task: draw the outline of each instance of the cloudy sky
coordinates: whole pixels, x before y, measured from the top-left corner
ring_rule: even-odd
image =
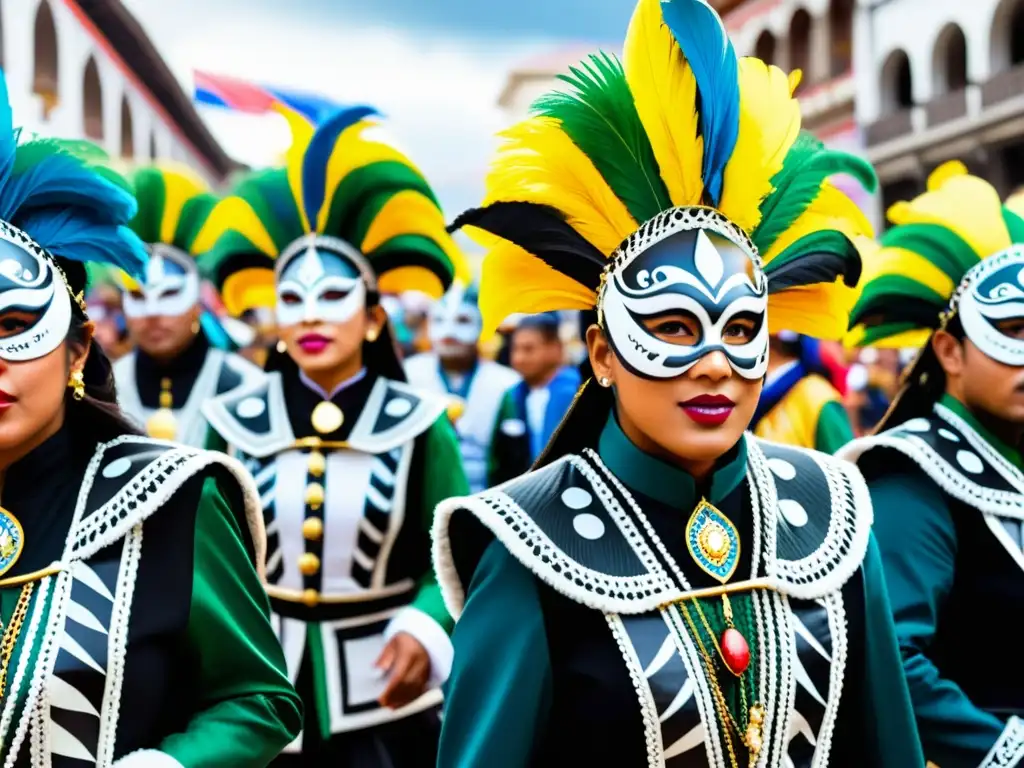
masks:
[[[495,103],[510,69],[528,58],[566,46],[620,44],[634,0],[207,0],[184,2],[161,0],[125,0],[189,90],[192,69],[320,93],[346,103],[372,103],[387,115],[390,134],[415,158],[439,192],[450,215],[479,202],[481,176],[493,146],[493,135],[507,120]],[[287,144],[287,131],[280,118],[236,115],[204,107],[201,112],[230,155],[251,165],[271,164]]]

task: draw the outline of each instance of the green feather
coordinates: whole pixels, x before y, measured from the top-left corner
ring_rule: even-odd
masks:
[[[286,168],[274,168],[254,172],[242,178],[232,193],[247,201],[256,213],[279,252],[305,233],[298,206],[288,181]]]
[[[173,245],[187,253],[191,252],[192,245],[217,202],[217,198],[214,194],[204,193],[191,198],[183,205],[174,235]]]
[[[537,100],[531,108],[536,114],[559,120],[562,128],[572,141],[592,162],[612,190],[623,203],[637,222],[644,222],[671,206],[671,201],[663,181],[651,146],[639,116],[621,64],[615,57],[601,53],[592,56],[559,78],[572,87],[572,92],[548,94]]]
[[[420,266],[429,270],[441,280],[442,285],[447,286],[451,283],[454,275],[453,265],[441,247],[433,240],[422,235],[406,234],[397,236],[386,241],[367,255],[378,275],[386,272],[394,266]]]
[[[437,198],[423,176],[406,164],[394,161],[383,161],[370,164],[354,171],[345,177],[331,196],[329,213],[322,233],[341,238],[357,247],[362,243],[372,221],[379,213],[384,204],[396,193],[407,190],[418,191],[437,205]]]
[[[918,254],[930,262],[950,278],[954,284],[958,284],[969,269],[979,262],[979,256],[969,244],[953,231],[939,224],[925,223],[910,223],[892,227],[879,239],[883,246],[901,248]]]
[[[251,242],[245,236],[234,230],[227,230],[217,241],[214,247],[205,253],[197,256],[197,266],[201,274],[215,285],[218,291],[223,289],[223,285],[228,277],[246,267],[253,266],[261,266],[272,270],[274,266],[273,261],[268,255],[264,254]]]
[[[844,152],[825,148],[819,140],[802,132],[784,160],[783,167],[772,179],[773,191],[765,198],[760,207],[762,218],[760,223],[753,233],[752,238],[760,252],[767,252],[776,241],[816,199],[824,182],[833,175],[844,174],[852,176],[869,192],[873,192],[878,182],[873,169],[867,161]]]
[[[1004,221],[1010,234],[1011,241],[1016,244],[1024,244],[1024,218],[1004,207],[1002,211]]]
[[[144,243],[154,243],[160,241],[161,224],[164,212],[166,199],[166,190],[163,174],[155,168],[145,168],[135,173],[132,179],[135,197],[138,203],[138,211],[129,226]]]
[[[886,275],[866,283],[851,313],[851,326],[863,322],[864,318],[876,315],[886,322],[913,322],[916,327],[929,327],[937,323],[939,315],[948,304],[948,297],[943,296],[912,278],[901,275]]]
[[[890,322],[872,326],[864,329],[864,334],[857,346],[871,346],[878,342],[905,332],[912,331],[921,327],[915,323],[903,322]]]

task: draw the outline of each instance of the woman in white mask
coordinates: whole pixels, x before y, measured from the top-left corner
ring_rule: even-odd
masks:
[[[269,534],[268,589],[290,673],[305,701],[305,730],[281,759],[281,764],[415,767],[432,763],[438,735],[439,687],[451,663],[450,622],[430,567],[429,529],[435,504],[466,489],[457,442],[445,412],[447,399],[406,385],[380,295],[416,288],[436,297],[465,269],[427,182],[403,154],[373,136],[371,109],[353,108],[336,113],[313,133],[297,118],[289,166],[248,177],[211,215],[210,235],[220,238],[204,263],[232,314],[257,305],[275,306],[282,348],[267,363],[268,375],[254,388],[214,399],[204,411],[211,424],[247,463],[258,482]]]

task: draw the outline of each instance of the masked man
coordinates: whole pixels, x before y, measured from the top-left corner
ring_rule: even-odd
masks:
[[[262,372],[241,356],[214,348],[203,331],[199,273],[190,249],[215,201],[202,184],[183,171],[152,167],[139,170],[132,180],[140,209],[130,225],[148,247],[150,256],[142,284],[122,275],[123,307],[129,333],[137,348],[117,361],[114,372],[121,409],[145,428],[150,436],[201,447],[207,443],[209,427],[200,410],[203,402],[217,395],[227,393],[254,381]]]
[[[449,394],[452,403],[449,412],[458,434],[463,463],[471,490],[477,492],[487,487],[487,463],[495,424],[504,394],[521,380],[514,371],[495,362],[481,358],[477,347],[482,325],[474,290],[457,285],[431,308],[428,331],[433,351],[410,357],[405,364],[406,374],[411,384],[427,390]]]
[[[1012,198],[1002,206],[996,191],[985,181],[968,175],[961,163],[950,163],[934,171],[925,194],[889,209],[892,224],[874,260],[865,263],[866,284],[852,315],[852,345],[900,348],[915,344],[922,347],[878,433],[853,443],[839,455],[856,461],[866,476],[875,511],[875,534],[880,546],[907,677],[926,757],[938,766],[1018,766],[1024,758],[1024,672],[1017,660],[1010,613],[1024,601],[1024,552],[1022,548],[1024,485],[1020,447],[1024,429],[1024,199]]]

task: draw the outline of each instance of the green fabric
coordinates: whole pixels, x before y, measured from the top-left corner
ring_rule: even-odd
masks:
[[[841,402],[833,401],[824,405],[820,411],[815,432],[815,449],[831,455],[835,453],[841,448],[854,439],[854,433],[847,412]]]
[[[421,518],[424,529],[429,533],[433,525],[434,512],[438,504],[450,498],[469,495],[468,482],[463,469],[458,439],[447,415],[441,415],[426,433],[423,448],[427,460],[421,498]],[[410,606],[427,614],[450,634],[454,623],[444,604],[434,571],[430,569],[420,580],[418,593]]]
[[[331,734],[329,699],[326,684],[328,677],[321,629],[322,625],[318,622],[309,622],[306,627],[306,637],[307,647],[314,683],[313,688],[315,700],[314,704],[318,726],[322,737],[325,741],[330,738]],[[312,714],[308,711],[304,712],[307,722],[311,718]]]
[[[933,482],[917,469],[888,474],[870,481],[869,488],[875,512],[874,532],[881,555],[906,677],[926,757],[940,766],[978,765],[1002,733],[1003,725],[998,718],[976,707],[953,681],[944,678],[927,655],[935,636],[940,615],[954,584],[957,550],[956,528],[946,497]],[[870,612],[877,608],[869,598],[866,604]]]
[[[206,438],[203,445],[205,449],[224,453],[228,453],[228,442],[217,431],[212,428],[208,427]]]
[[[464,768],[517,768],[530,765],[534,745],[547,722],[552,704],[552,672],[541,605],[534,577],[496,540],[486,550],[469,585],[465,607],[452,636],[455,652],[452,672],[445,686],[445,708],[437,765]]]
[[[948,408],[965,421],[987,442],[994,448],[1008,461],[1019,469],[1024,468],[1021,454],[1018,450],[1002,441],[989,430],[983,426],[967,407],[957,399],[945,393],[938,399],[941,404]]]
[[[864,690],[862,719],[869,758],[866,765],[899,768],[925,765],[925,761],[917,731],[910,692],[903,674],[901,654],[892,615],[878,544],[872,536],[862,567],[865,611],[864,636],[858,640],[851,638],[852,643],[861,643],[864,648],[864,669],[852,671],[854,679],[863,681]],[[940,759],[940,766],[949,766]]]
[[[32,673],[36,666],[43,632],[49,617],[49,609],[52,604],[52,581],[51,589],[47,595],[47,602],[41,617],[35,643],[29,657],[25,675],[17,692],[17,699],[14,718],[10,727],[8,740],[13,733],[21,716]],[[25,640],[28,635],[33,614],[37,607],[40,582],[36,581],[30,605],[10,659],[5,695],[1,700],[6,706],[6,700],[15,690],[16,673],[25,649]],[[17,586],[0,590],[0,613],[2,613],[3,627],[7,627],[19,599],[23,587]],[[10,743],[0,746],[0,758],[6,757]],[[22,755],[28,748],[23,743],[21,750]]]
[[[598,452],[602,460],[616,477],[630,487],[656,500],[679,509],[692,510],[699,501],[696,484],[693,477],[684,470],[646,453],[634,445],[624,433],[613,412],[609,417],[600,438]],[[707,499],[712,504],[718,503],[738,486],[745,476],[747,453],[745,438],[741,438],[736,455],[717,467],[713,474]]]
[[[515,400],[513,394],[516,387],[512,387],[505,392],[502,398],[493,428],[489,445],[487,470],[488,486],[497,485],[499,478],[509,478],[509,472],[503,469],[496,447],[501,426],[506,420],[517,418]]]
[[[248,768],[269,763],[301,730],[301,704],[287,676],[284,657],[269,620],[269,603],[245,545],[239,520],[217,488],[215,479],[205,481],[196,517],[193,590],[188,627],[184,640],[186,653],[195,676],[195,711],[184,732],[168,736],[158,747],[187,768]]]

